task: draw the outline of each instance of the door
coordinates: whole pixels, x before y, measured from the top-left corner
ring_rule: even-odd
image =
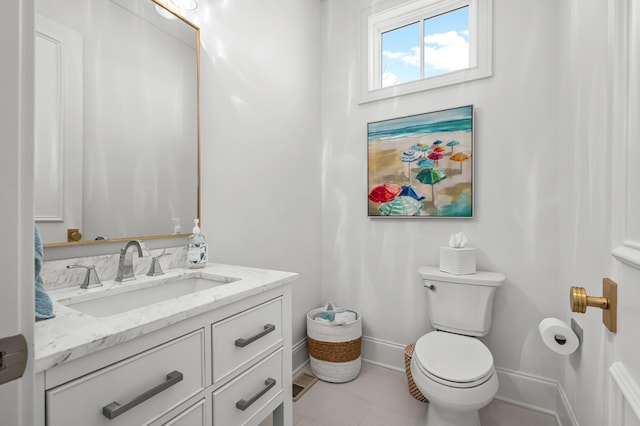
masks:
[[[0,94],[0,137],[2,153],[0,160],[0,269],[0,338],[22,334],[27,338],[29,354],[33,353],[34,305],[33,267],[33,104],[33,0],[4,2],[0,17]],[[0,385],[0,421],[1,425],[30,426],[35,424],[33,411],[34,387],[33,363],[31,354],[24,375],[19,379]]]
[[[48,243],[80,240],[82,231],[83,157],[82,141],[83,133],[83,106],[82,39],[81,35],[57,22],[38,14],[35,17],[35,148],[34,215],[41,232],[42,242]],[[68,232],[69,229],[77,229],[79,233]]]
[[[607,424],[613,426],[640,426],[640,227],[640,120],[640,23],[640,8],[635,0],[610,0],[610,28],[612,55],[612,111],[610,125],[611,141],[621,141],[612,158],[612,249],[611,274],[619,284],[618,291],[618,319],[619,331],[613,340],[613,351],[608,369],[607,398]]]

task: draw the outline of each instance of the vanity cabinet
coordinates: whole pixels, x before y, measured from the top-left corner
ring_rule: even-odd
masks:
[[[274,425],[291,426],[291,350],[290,285],[245,298],[125,342],[58,365],[39,373],[38,383],[44,396],[42,426],[106,425],[115,426],[226,426],[257,425],[273,412]]]

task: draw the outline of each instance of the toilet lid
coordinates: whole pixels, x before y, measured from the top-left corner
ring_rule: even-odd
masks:
[[[478,339],[446,332],[435,331],[422,336],[415,345],[414,355],[422,368],[427,372],[447,382],[464,383],[477,382],[493,372],[493,358],[487,347]]]

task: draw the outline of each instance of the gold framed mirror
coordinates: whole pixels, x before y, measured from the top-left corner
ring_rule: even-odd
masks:
[[[139,239],[182,237],[189,235],[195,218],[200,218],[200,29],[193,22],[165,7],[160,0],[93,0],[87,3],[68,0],[36,0],[36,37],[35,86],[36,98],[35,201],[35,221],[40,229],[45,247],[53,247]]]

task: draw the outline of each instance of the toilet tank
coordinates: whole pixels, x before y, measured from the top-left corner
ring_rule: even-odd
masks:
[[[425,266],[420,268],[419,272],[428,291],[428,300],[429,316],[431,323],[435,329],[471,336],[484,336],[490,331],[494,296],[496,290],[506,278],[500,273],[479,271],[475,274],[461,275],[456,275],[440,271],[438,268]]]

